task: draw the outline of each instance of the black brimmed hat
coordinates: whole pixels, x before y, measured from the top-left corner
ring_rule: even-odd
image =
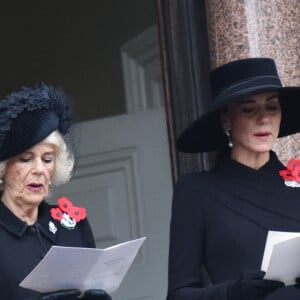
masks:
[[[29,149],[44,139],[52,132],[58,130],[63,136],[67,133],[71,125],[71,116],[69,104],[70,100],[61,89],[50,86],[40,83],[34,87],[23,87],[18,91],[6,96],[3,100],[0,100],[0,161],[4,161]]]
[[[274,91],[278,91],[281,103],[282,117],[280,127],[279,137],[283,137],[289,135],[294,134],[300,131],[300,120],[299,116],[300,110],[300,87],[283,87],[279,78],[274,60],[269,58],[247,58],[234,61],[221,66],[211,71],[210,76],[210,82],[213,100],[210,110],[202,116],[193,122],[182,132],[177,140],[177,149],[182,152],[191,153],[204,152],[208,152],[224,148],[228,141],[228,139],[223,131],[219,118],[221,109],[230,104],[252,95]]]

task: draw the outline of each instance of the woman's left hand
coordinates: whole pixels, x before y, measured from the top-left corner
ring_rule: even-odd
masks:
[[[300,289],[300,277],[297,277],[295,280],[295,287],[299,289]]]
[[[84,296],[81,298],[79,299],[88,300],[112,300],[111,296],[104,291],[105,290],[97,289],[90,289],[86,291],[85,290]]]

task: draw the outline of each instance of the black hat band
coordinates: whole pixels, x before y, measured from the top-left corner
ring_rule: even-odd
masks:
[[[214,106],[217,107],[223,106],[225,104],[224,100],[228,99],[232,102],[241,98],[241,97],[245,97],[252,94],[267,91],[276,90],[282,88],[282,84],[278,77],[270,76],[259,77],[251,78],[244,80],[224,89],[215,97],[215,102]]]

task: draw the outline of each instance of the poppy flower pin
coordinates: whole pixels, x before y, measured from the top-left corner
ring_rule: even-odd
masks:
[[[286,169],[279,171],[279,175],[284,179],[286,185],[290,187],[300,187],[300,160],[292,159],[290,159],[286,167]]]
[[[77,223],[86,218],[86,212],[85,208],[74,206],[70,200],[69,201],[66,197],[62,197],[58,199],[58,207],[52,208],[51,208],[50,212],[53,219],[60,221],[60,224],[64,227],[71,230],[74,229]]]

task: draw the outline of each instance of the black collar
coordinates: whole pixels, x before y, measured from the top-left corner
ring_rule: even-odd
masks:
[[[270,214],[275,214],[284,218],[292,219],[299,224],[300,220],[300,188],[295,188],[286,186],[284,180],[279,176],[279,171],[285,168],[274,153],[271,153],[270,160],[258,170],[250,168],[233,160],[229,160],[223,164],[220,168],[211,173],[215,188],[220,188],[225,192],[221,200],[227,205],[244,214],[259,217],[259,214],[256,209],[259,208]]]
[[[40,205],[38,209],[39,209],[38,221],[34,225],[30,226],[18,218],[4,205],[2,201],[0,201],[0,226],[1,226],[10,233],[18,237],[22,237],[29,228],[34,227],[41,232],[41,233],[52,241],[55,241],[56,235],[49,231],[49,223],[52,222],[56,225],[56,229],[58,225],[56,220],[51,219],[50,212],[51,206],[47,203],[43,201]]]
[[[299,195],[300,188],[297,189],[289,188],[285,185],[284,180],[279,176],[279,171],[285,169],[284,165],[281,163],[274,152],[271,152],[269,161],[260,168],[256,169],[251,168],[236,161],[231,159],[227,160],[221,168],[216,170],[215,174],[222,174],[225,181],[235,182],[237,184],[242,184],[240,185],[245,186],[251,187],[255,190],[263,190],[266,192],[273,192],[275,193],[284,191],[290,193],[297,192],[297,195]]]

